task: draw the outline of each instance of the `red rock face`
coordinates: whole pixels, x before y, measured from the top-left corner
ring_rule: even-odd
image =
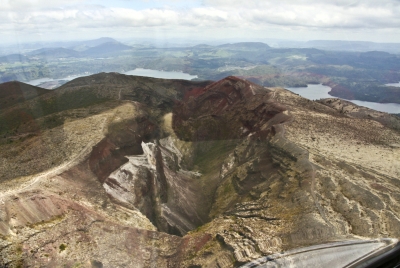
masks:
[[[6,201],[4,206],[2,209],[8,214],[6,225],[10,225],[16,227],[22,227],[28,225],[33,225],[41,222],[50,220],[55,217],[62,215],[66,212],[71,203],[61,199],[59,196],[46,194],[39,191],[33,191],[29,192],[26,192],[20,195],[13,197]]]
[[[272,118],[286,110],[283,106],[277,103],[272,100],[273,92],[256,84],[231,76],[203,88],[197,88],[187,92],[182,102],[178,103],[174,109],[173,120],[173,126],[174,130],[181,139],[194,141],[220,139],[235,139],[246,136],[250,133],[260,131],[262,126],[268,122]],[[283,121],[289,119],[281,117]]]
[[[5,200],[5,204],[0,205],[1,211],[8,213],[7,222],[0,221],[0,235],[9,235],[10,227],[18,234],[24,230],[29,229],[33,233],[23,239],[17,247],[7,246],[2,248],[4,254],[0,258],[0,267],[14,267],[13,256],[17,251],[24,261],[18,262],[24,266],[36,266],[49,267],[72,266],[77,263],[95,263],[110,267],[148,267],[152,266],[161,267],[183,267],[181,263],[187,253],[192,247],[188,248],[187,245],[196,245],[196,248],[201,248],[211,238],[207,235],[184,239],[164,233],[125,226],[118,224],[79,204],[50,193],[38,190],[22,193]],[[153,246],[159,243],[165,243],[169,247],[160,249]],[[46,226],[52,226],[46,232],[36,231]],[[118,255],[115,250],[110,250],[110,245],[118,245]],[[116,262],[123,263],[114,266]],[[1,232],[4,226],[5,232]],[[98,252],[103,252],[100,256]]]

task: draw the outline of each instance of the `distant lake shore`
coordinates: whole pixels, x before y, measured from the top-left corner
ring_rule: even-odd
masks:
[[[125,72],[122,74],[131,75],[142,76],[149,77],[167,79],[174,79],[191,80],[199,77],[196,75],[191,75],[187,73],[172,71],[163,71],[148,69],[136,68],[136,69]]]
[[[338,98],[327,93],[331,90],[331,87],[320,84],[308,84],[308,87],[287,87],[287,89],[303,97],[308,99],[313,100],[324,98]],[[380,103],[364,101],[356,100],[347,100],[357,105],[362,106],[379,111],[384,112],[397,114],[400,113],[400,104],[394,103]]]
[[[49,78],[43,78],[35,79],[24,83],[26,83],[35,86],[39,86],[48,89],[54,89],[51,87],[46,87],[46,84],[50,83],[48,82],[53,82],[57,85],[60,86],[64,83],[72,80],[77,78],[87,76],[92,74],[86,73],[84,74],[76,75],[72,75],[62,78],[57,79]]]
[[[187,73],[179,72],[174,71],[174,72],[154,70],[150,69],[136,68],[136,69],[125,72],[122,74],[128,75],[132,75],[149,77],[167,79],[174,79],[191,80],[199,77],[196,75],[191,75]],[[308,84],[307,87],[287,87],[287,89],[299,95],[308,99],[313,100],[324,98],[337,98],[328,94],[331,89],[331,87],[320,84]],[[394,103],[378,103],[365,101],[355,100],[347,100],[352,102],[357,105],[362,106],[382,112],[393,113],[397,114],[400,113],[400,104]],[[63,81],[70,81],[76,78],[86,76],[91,74],[84,74],[80,75],[73,75],[60,79],[44,78],[32,80],[27,82],[28,84],[36,86],[47,85],[44,83],[53,82],[58,82],[60,86]],[[400,86],[400,82],[399,83],[395,83],[385,84],[388,86]]]
[[[385,84],[386,86],[399,87],[400,87],[400,82],[396,83],[391,83]]]
[[[163,71],[148,69],[136,68],[136,69],[125,72],[122,74],[129,75],[142,76],[149,77],[165,79],[174,79],[191,80],[199,77],[196,75],[191,75],[187,73],[179,72],[175,71],[169,72],[171,71]],[[51,85],[55,84],[60,86],[64,83],[80,77],[91,75],[92,74],[87,73],[78,75],[73,75],[66,77],[57,79],[49,78],[45,78],[35,79],[24,83],[26,83],[35,86],[40,86],[48,89],[52,89],[55,87],[47,87],[47,85]],[[47,84],[50,82],[55,82],[51,84]]]

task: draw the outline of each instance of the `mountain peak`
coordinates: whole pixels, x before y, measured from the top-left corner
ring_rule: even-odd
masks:
[[[132,47],[129,46],[119,42],[115,40],[111,40],[113,41],[106,42],[90,48],[82,52],[84,55],[89,56],[95,56],[106,55],[122,51],[131,49]]]
[[[272,100],[273,92],[270,90],[243,79],[234,76],[230,76],[213,83],[203,88],[198,88],[186,93],[184,99],[174,110],[173,127],[178,136],[185,140],[202,140],[225,139],[239,138],[252,132],[259,132],[267,122],[276,115],[281,113],[287,109]]]
[[[234,76],[229,76],[224,78],[209,85],[203,88],[195,89],[186,93],[185,99],[192,97],[197,97],[207,92],[211,93],[212,92],[220,92],[229,95],[233,91],[237,91],[242,97],[247,96],[258,94],[262,94],[269,91],[269,90],[265,88],[247,80]]]

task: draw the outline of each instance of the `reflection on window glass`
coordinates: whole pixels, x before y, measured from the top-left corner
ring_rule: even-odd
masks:
[[[270,1],[202,0],[112,1],[98,0],[18,1],[2,0],[0,10],[2,36],[0,44],[0,267],[398,267],[400,263],[400,53],[399,1],[394,0],[353,2],[343,1]]]

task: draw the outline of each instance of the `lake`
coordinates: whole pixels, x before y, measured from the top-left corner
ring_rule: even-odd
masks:
[[[313,85],[315,84],[309,84],[308,87],[285,88],[305,98],[312,100],[323,98],[338,98],[327,94],[331,89],[330,87],[319,84]],[[364,101],[356,100],[347,100],[357,105],[362,106],[379,111],[383,112],[392,113],[400,113],[400,104],[394,103],[380,103]]]
[[[334,97],[328,94],[328,93],[331,89],[330,87],[322,85],[323,84],[308,84],[308,87],[291,87],[285,88],[303,97],[311,100],[315,100],[323,98],[332,98]]]
[[[161,71],[149,69],[136,68],[136,69],[123,73],[127,75],[132,75],[150,77],[156,78],[171,79],[175,79],[190,80],[199,77],[196,75],[192,75],[185,73],[181,72],[177,72],[171,71],[173,72]]]
[[[400,87],[400,82],[396,83],[392,83],[384,84],[387,86]]]
[[[34,86],[38,86],[42,84],[47,82],[60,81],[70,81],[77,78],[87,76],[91,74],[83,74],[79,75],[73,75],[63,78],[56,79],[50,78],[43,78],[32,80],[24,83],[29,84]]]

